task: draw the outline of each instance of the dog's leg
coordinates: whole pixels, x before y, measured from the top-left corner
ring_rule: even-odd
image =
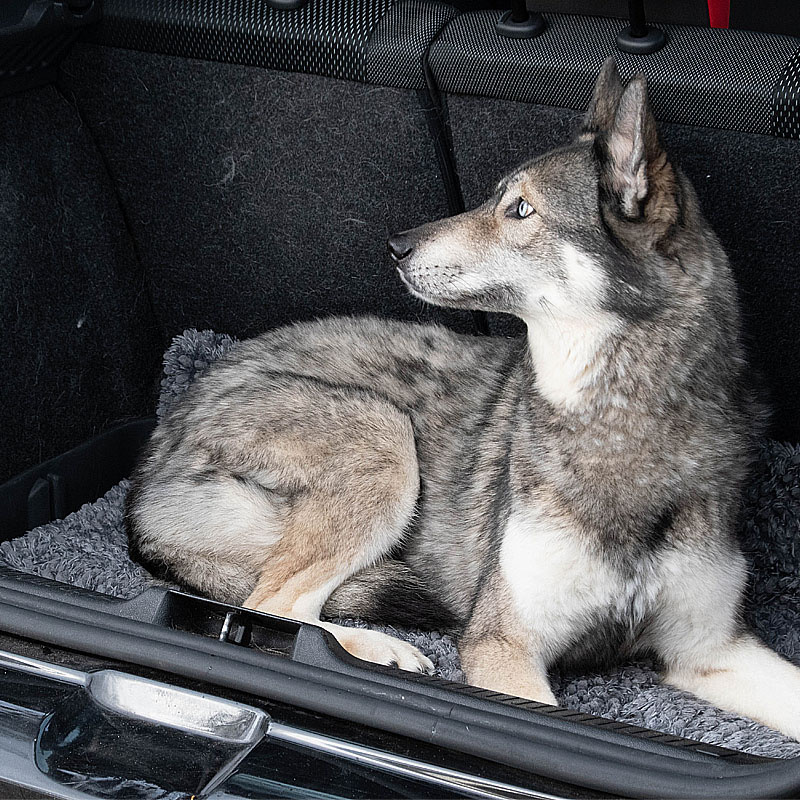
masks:
[[[393,664],[402,669],[418,672],[433,672],[433,665],[418,649],[399,639],[377,631],[347,627],[320,620],[319,615],[323,605],[331,592],[355,571],[351,566],[333,561],[315,563],[297,572],[285,582],[278,591],[274,591],[274,581],[269,574],[261,579],[249,598],[245,601],[244,606],[268,613],[314,624],[331,632],[343,648],[358,658],[381,664]]]
[[[530,652],[529,648],[524,641],[489,635],[478,637],[466,635],[459,643],[459,652],[468,683],[479,687],[552,705],[558,704],[549,684],[546,669],[542,660]]]
[[[419,476],[413,432],[409,419],[392,405],[363,394],[313,387],[310,403],[301,409],[302,417],[283,434],[271,429],[269,447],[290,465],[301,482],[282,516],[279,540],[261,553],[259,578],[244,605],[257,610],[318,625],[330,631],[350,654],[363,659],[415,671],[432,671],[434,665],[414,647],[398,639],[376,631],[352,628],[319,621],[320,612],[329,595],[349,577],[380,560],[399,544],[414,513],[419,489]]]
[[[771,650],[745,629],[739,619],[739,605],[745,573],[743,558],[736,552],[718,552],[699,562],[696,554],[677,559],[671,579],[665,582],[659,601],[660,608],[651,627],[650,639],[665,666],[664,682],[690,692],[725,710],[751,718],[796,739],[800,739],[800,670]]]
[[[723,709],[751,718],[767,726],[778,730],[795,739],[800,739],[800,669],[779,656],[750,634],[743,634],[725,643],[716,645],[711,652],[696,653],[672,663],[663,677],[665,682],[696,695]]]
[[[457,643],[466,678],[469,683],[483,688],[552,705],[558,705],[548,681],[546,664],[540,650],[534,644],[529,632],[522,626],[511,608],[505,585],[489,578],[474,605],[471,620]]]

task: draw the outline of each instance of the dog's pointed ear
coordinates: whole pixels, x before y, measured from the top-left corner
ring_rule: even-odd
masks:
[[[614,121],[618,105],[623,94],[623,89],[616,62],[613,57],[609,57],[604,64],[595,84],[593,96],[582,122],[579,135],[593,135],[609,129]]]
[[[612,192],[623,215],[631,220],[642,216],[645,202],[653,191],[659,187],[653,183],[658,182],[662,174],[671,174],[665,153],[660,143],[655,121],[649,104],[645,77],[640,75],[632,80],[622,94],[611,127],[603,136],[605,147],[605,161],[604,168],[607,186]]]

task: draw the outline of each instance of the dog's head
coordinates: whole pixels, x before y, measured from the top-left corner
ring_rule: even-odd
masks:
[[[491,198],[474,210],[392,236],[387,244],[402,280],[414,295],[433,304],[451,307],[511,313],[529,321],[543,314],[581,318],[597,313],[612,313],[635,318],[646,317],[662,304],[666,288],[686,272],[670,243],[676,228],[681,225],[683,196],[679,179],[660,142],[648,100],[645,78],[637,76],[623,89],[614,61],[609,60],[598,78],[591,104],[578,134],[569,146],[550,152],[515,169],[500,182]]]

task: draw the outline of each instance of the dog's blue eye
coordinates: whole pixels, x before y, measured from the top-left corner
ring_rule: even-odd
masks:
[[[525,218],[533,214],[535,210],[531,204],[526,200],[524,198],[520,198],[516,211],[518,217]]]

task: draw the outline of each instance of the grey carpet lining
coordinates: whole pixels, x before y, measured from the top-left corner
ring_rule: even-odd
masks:
[[[746,615],[767,644],[800,666],[800,447],[765,441],[746,496],[746,511],[741,528],[742,545],[752,567]],[[800,744],[753,721],[721,711],[691,695],[659,684],[654,666],[646,661],[622,665],[612,670],[581,675],[553,675],[553,686],[560,703],[572,709],[758,755],[788,758],[800,755]],[[123,480],[103,497],[61,520],[41,526],[20,538],[0,544],[0,562],[19,570],[123,598],[134,597],[154,581],[146,571],[129,559],[121,511],[129,483]],[[236,344],[232,338],[207,331],[188,331],[175,339],[166,354],[158,411],[161,417],[180,396],[195,376]],[[434,662],[438,676],[455,681],[465,680],[453,638],[434,632],[371,625],[414,643]],[[366,625],[356,620],[347,624]]]

